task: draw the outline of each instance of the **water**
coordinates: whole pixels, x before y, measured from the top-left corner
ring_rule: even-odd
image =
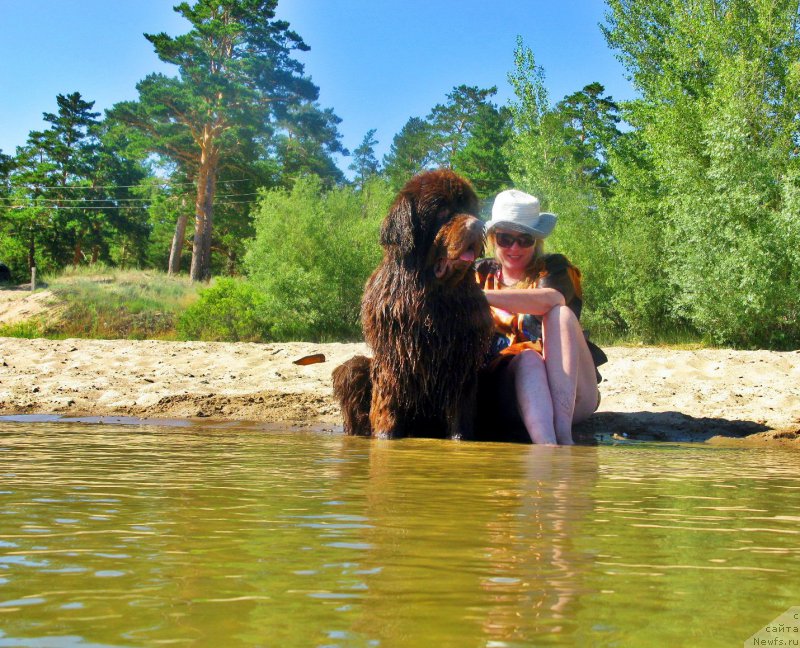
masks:
[[[10,422],[0,421],[0,646],[116,646],[185,645],[222,646],[737,646],[800,599],[800,452],[794,450],[645,444],[568,448],[554,448],[416,440],[376,442],[323,433]]]

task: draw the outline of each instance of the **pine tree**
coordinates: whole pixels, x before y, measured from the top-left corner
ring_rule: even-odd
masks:
[[[354,159],[348,168],[356,173],[356,183],[359,188],[363,188],[368,179],[378,173],[380,169],[380,164],[375,156],[374,147],[378,144],[378,140],[375,139],[376,129],[370,129],[365,135],[360,145],[354,151]]]
[[[214,203],[221,162],[244,142],[272,136],[280,120],[289,118],[293,110],[317,100],[318,89],[303,73],[303,65],[292,57],[292,52],[310,49],[286,22],[276,19],[277,0],[199,0],[193,4],[183,2],[174,9],[192,24],[189,33],[175,37],[164,34],[145,34],[161,59],[178,66],[179,76],[150,75],[139,84],[139,105],[129,105],[119,112],[120,116],[141,129],[174,142],[188,134],[192,143],[192,160],[187,160],[187,169],[196,184],[194,237],[191,273],[192,280],[206,280],[210,277]]]

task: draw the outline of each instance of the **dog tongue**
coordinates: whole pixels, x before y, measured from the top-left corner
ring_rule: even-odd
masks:
[[[470,263],[474,261],[475,259],[475,254],[473,250],[468,250],[466,251],[460,255],[459,259]]]

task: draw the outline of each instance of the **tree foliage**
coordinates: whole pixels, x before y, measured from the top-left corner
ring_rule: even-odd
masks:
[[[394,189],[398,190],[412,177],[430,166],[433,162],[431,141],[432,137],[430,125],[423,119],[412,116],[394,138],[389,152],[384,159],[384,171]]]
[[[445,103],[435,105],[425,119],[412,117],[395,137],[389,153],[384,159],[384,169],[393,187],[398,190],[414,175],[428,168],[439,167],[451,168],[473,180],[479,197],[487,197],[509,185],[508,165],[503,154],[503,148],[509,136],[509,112],[494,105],[490,100],[497,92],[496,87],[482,89],[475,86],[460,85],[447,94]]]
[[[370,129],[365,135],[360,145],[353,152],[353,161],[348,168],[354,172],[356,185],[362,189],[368,179],[376,175],[380,169],[380,164],[375,155],[374,147],[378,144],[378,140],[375,139],[376,129]]]
[[[555,232],[548,240],[547,246],[565,254],[583,269],[588,294],[592,302],[601,304],[611,297],[608,282],[611,261],[610,250],[600,243],[603,227],[601,208],[613,182],[613,175],[607,161],[609,151],[619,137],[617,107],[613,100],[605,95],[603,85],[593,83],[552,106],[546,87],[544,71],[536,62],[533,52],[519,38],[515,54],[515,70],[508,76],[516,96],[510,107],[514,125],[506,149],[511,179],[515,187],[536,195],[540,199],[543,209],[554,212],[560,217]]]
[[[610,0],[606,36],[625,64],[642,96],[626,108],[634,127],[638,158],[618,156],[620,175],[615,205],[644,232],[648,221],[657,225],[652,247],[645,252],[657,258],[665,285],[660,296],[665,316],[675,321],[685,320],[712,340],[743,345],[791,346],[800,342],[797,320],[800,304],[797,226],[798,139],[800,135],[799,12],[798,0],[729,0],[625,2]]]
[[[86,101],[78,92],[57,96],[58,112],[43,115],[50,128],[31,132],[25,145],[19,148],[9,177],[11,206],[6,210],[2,225],[4,236],[15,240],[3,252],[20,274],[21,267],[38,266],[46,271],[90,261],[107,261],[124,249],[137,249],[147,235],[145,210],[129,203],[132,196],[131,189],[144,177],[144,169],[124,154],[124,147],[109,134],[92,110],[94,102]]]
[[[266,298],[262,306],[262,319],[268,323],[269,339],[352,339],[360,334],[359,310],[364,283],[379,261],[382,251],[378,242],[380,225],[393,196],[386,182],[378,178],[371,179],[360,192],[348,186],[324,192],[319,179],[308,177],[298,181],[291,190],[277,189],[264,193],[255,216],[256,235],[250,244],[245,260],[248,276]]]
[[[293,171],[309,170],[319,173],[336,173],[326,154],[340,149],[336,127],[338,120],[332,112],[321,110],[314,104],[319,90],[303,73],[303,67],[292,55],[294,51],[305,51],[308,47],[286,22],[275,18],[276,0],[199,0],[192,5],[184,1],[175,8],[192,26],[188,33],[174,37],[164,34],[145,34],[161,59],[178,67],[179,77],[172,78],[157,74],[151,75],[139,84],[140,101],[118,107],[118,116],[152,136],[154,151],[172,156],[185,165],[184,173],[196,183],[194,235],[191,274],[194,280],[208,280],[211,270],[213,211],[220,167],[225,157],[234,157],[255,141],[272,138],[278,129],[284,136],[272,146],[281,150],[288,167]],[[193,145],[187,149],[187,134]]]
[[[477,111],[468,140],[452,157],[452,170],[470,179],[478,196],[483,199],[487,199],[512,185],[509,170],[509,164],[504,151],[511,134],[511,111],[505,107],[498,108],[490,104],[484,104],[477,107]]]

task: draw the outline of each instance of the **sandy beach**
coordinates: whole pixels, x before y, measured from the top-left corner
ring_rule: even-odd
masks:
[[[340,363],[355,354],[368,352],[364,344],[322,344],[306,343],[260,344],[68,339],[62,340],[0,338],[0,415],[41,414],[69,417],[124,417],[282,423],[341,430],[341,416],[331,393],[330,372]],[[644,347],[607,347],[609,363],[603,366],[602,402],[597,413],[575,431],[580,438],[743,442],[800,444],[800,352],[709,350],[678,350]],[[312,354],[324,354],[325,362],[303,366],[293,361]]]

